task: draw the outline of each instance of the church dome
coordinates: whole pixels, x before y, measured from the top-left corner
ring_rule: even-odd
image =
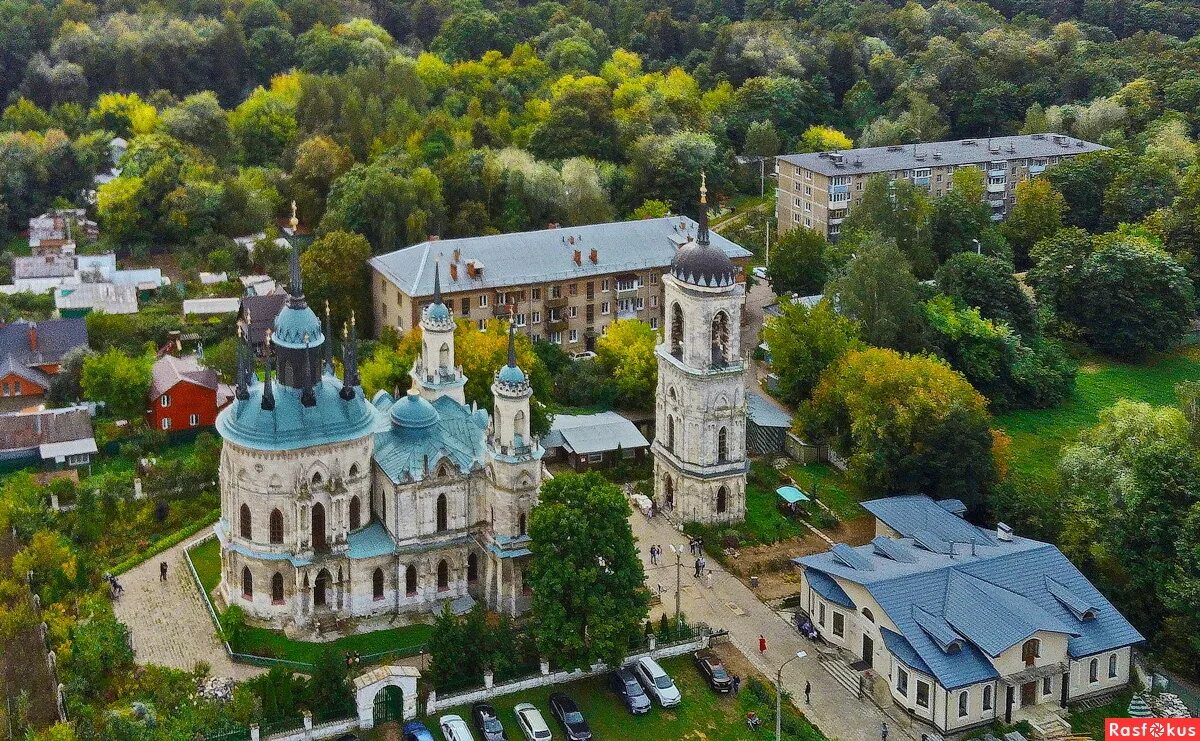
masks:
[[[512,384],[522,384],[526,383],[526,377],[523,371],[518,367],[514,365],[505,365],[500,370],[497,377],[501,383]]]
[[[706,287],[725,287],[733,284],[736,269],[729,257],[721,249],[699,242],[694,241],[686,244],[677,251],[671,263],[671,272],[678,279],[689,284]]]
[[[306,305],[294,306],[290,300],[280,312],[275,320],[272,335],[273,342],[278,346],[300,349],[323,345],[324,338],[320,321],[314,311]]]
[[[445,323],[450,321],[451,317],[449,309],[445,304],[439,301],[430,305],[427,311],[427,317],[431,322]]]
[[[412,429],[423,429],[434,425],[440,420],[440,415],[434,406],[414,389],[411,389],[406,396],[400,399],[391,407],[390,414],[393,424],[400,427]]]

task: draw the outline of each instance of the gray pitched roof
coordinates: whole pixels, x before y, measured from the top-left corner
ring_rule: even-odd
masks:
[[[88,343],[86,322],[82,317],[31,322],[20,320],[0,327],[0,356],[12,355],[16,361],[25,365],[38,365],[58,363],[66,352],[77,347],[86,347]],[[36,334],[36,348],[33,342]]]
[[[48,278],[74,277],[75,269],[75,256],[68,254],[50,254],[42,256],[18,256],[13,258],[13,279]]]
[[[550,433],[541,441],[545,448],[565,446],[576,454],[614,451],[619,447],[625,450],[649,447],[649,443],[632,422],[616,412],[609,411],[590,415],[554,415]]]
[[[792,422],[791,415],[757,393],[748,391],[746,396],[747,404],[747,413],[751,422],[761,427],[769,427],[790,429]]]
[[[1053,545],[1015,536],[1009,541],[1000,541],[945,510],[927,497],[905,496],[883,507],[880,499],[863,504],[904,537],[893,541],[895,549],[903,549],[906,559],[897,560],[870,544],[853,549],[872,564],[870,569],[855,568],[830,552],[793,559],[809,573],[862,585],[896,626],[913,655],[899,658],[915,668],[922,662],[944,687],[955,688],[994,678],[998,675],[989,658],[1042,630],[1068,634],[1068,656],[1081,657],[1142,642],[1142,636]],[[952,554],[927,550],[910,538],[916,528],[953,542]],[[1072,611],[1072,605],[1092,608],[1088,615]],[[949,648],[953,635],[963,638],[958,649]],[[977,532],[976,539],[964,538],[964,527]]]
[[[0,414],[0,451],[29,450],[43,445],[84,440],[94,438],[90,414],[85,407],[66,408],[29,413]]]
[[[1069,137],[1052,134],[1039,134],[958,140],[911,145],[870,147],[843,151],[784,155],[778,158],[782,161],[829,176],[899,171],[938,166],[952,166],[987,163],[993,161],[1070,155],[1107,150],[1104,146]]]
[[[569,227],[517,233],[429,241],[372,258],[369,263],[410,296],[425,297],[433,294],[434,262],[440,254],[443,262],[442,287],[445,292],[527,285],[551,281],[655,268],[666,272],[677,249],[696,237],[697,223],[688,217],[673,216],[660,218]],[[712,231],[710,243],[732,258],[750,257],[750,252]],[[481,276],[472,278],[466,273],[469,261],[483,267]],[[580,252],[579,264],[575,262],[575,250]],[[596,251],[596,262],[591,259],[592,249]],[[452,271],[445,267],[451,264],[458,266]],[[452,260],[456,250],[460,259]]]
[[[262,295],[248,295],[243,297],[241,301],[241,321],[246,327],[250,342],[256,344],[265,342],[267,333],[273,326],[275,319],[282,310],[287,298],[287,293],[281,292]]]
[[[181,382],[188,382],[204,388],[216,390],[220,384],[216,372],[201,365],[195,355],[180,357],[165,355],[154,362],[152,369],[152,382],[147,398],[154,399],[162,395]]]

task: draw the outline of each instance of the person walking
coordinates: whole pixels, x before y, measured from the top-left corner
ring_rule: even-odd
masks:
[[[702,575],[702,570],[703,566],[701,557],[695,560],[695,578],[699,579]]]
[[[160,564],[160,581],[163,582],[167,581],[167,577],[168,565],[166,561],[162,561]]]
[[[888,735],[888,726],[885,720],[881,725],[881,741],[887,741]]]
[[[732,691],[735,696],[739,693],[741,682],[740,676],[735,674],[732,678]]]
[[[767,643],[764,635],[760,634],[758,639],[759,647],[760,654],[764,656],[767,649]]]
[[[707,564],[706,559],[704,555],[700,555],[699,560],[698,558],[700,572],[703,573],[704,570],[706,570]]]
[[[811,686],[810,682],[806,681],[804,690],[806,705],[811,705]]]
[[[709,590],[713,589],[714,583],[714,578],[712,570],[707,570],[705,574],[705,585]]]

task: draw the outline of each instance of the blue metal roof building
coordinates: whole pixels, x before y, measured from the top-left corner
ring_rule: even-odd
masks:
[[[1054,545],[1016,536],[1003,527],[996,533],[974,526],[952,513],[960,507],[915,495],[868,501],[863,506],[876,517],[879,536],[870,544],[854,547],[838,544],[828,552],[794,559],[804,572],[804,602],[815,615],[847,608],[838,619],[843,635],[837,636],[829,622],[820,628],[825,637],[864,658],[879,674],[888,673],[894,699],[921,717],[924,711],[940,730],[952,730],[987,721],[1030,703],[1063,702],[1123,685],[1128,679],[1128,649],[1144,638]],[[947,703],[956,704],[959,692],[965,694],[961,723],[955,708],[939,707],[926,682],[925,707],[913,707],[910,673],[931,677]],[[880,642],[887,658],[873,652]],[[978,687],[989,687],[987,701]]]

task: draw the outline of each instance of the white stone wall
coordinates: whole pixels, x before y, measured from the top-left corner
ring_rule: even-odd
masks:
[[[1106,691],[1123,686],[1129,682],[1131,654],[1131,647],[1124,647],[1111,651],[1104,652],[1090,656],[1070,660],[1070,677],[1069,698],[1073,701],[1083,696]],[[1090,665],[1093,658],[1097,664],[1097,682],[1090,681]],[[1116,656],[1116,677],[1109,677],[1109,661],[1112,656]]]

